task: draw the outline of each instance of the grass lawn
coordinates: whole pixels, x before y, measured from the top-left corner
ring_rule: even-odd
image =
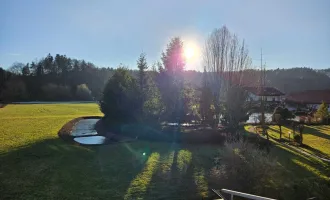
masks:
[[[4,108],[0,109],[0,119],[1,123],[0,130],[0,189],[1,199],[95,199],[130,199],[138,197],[144,197],[147,193],[150,200],[154,196],[161,198],[183,197],[187,198],[191,197],[199,199],[209,195],[208,186],[204,176],[212,166],[214,156],[218,148],[210,146],[177,146],[167,143],[155,143],[143,141],[131,143],[89,147],[85,147],[66,143],[57,137],[57,132],[64,124],[74,118],[81,116],[101,115],[97,104],[70,104],[48,105],[9,105]]]
[[[319,152],[326,155],[330,158],[330,125],[320,125],[316,126],[305,126],[305,128],[303,132],[303,143],[307,145],[312,148],[305,149],[308,151],[313,152]],[[277,126],[270,126],[270,128],[268,132],[273,138],[279,139],[279,127]],[[292,134],[293,132],[291,128],[282,126],[282,137],[288,139],[289,139],[289,132],[291,132],[291,141],[292,139]],[[296,131],[296,133],[300,133],[298,132]]]
[[[210,189],[220,187],[210,181],[210,170],[213,166],[214,158],[221,147],[214,145],[186,145],[140,141],[129,143],[123,143],[100,146],[80,146],[67,143],[58,138],[57,132],[64,124],[74,118],[82,116],[101,115],[96,104],[62,104],[52,105],[10,105],[0,109],[0,189],[1,199],[199,199],[211,197]],[[279,188],[288,185],[288,189],[279,191],[275,188],[270,197],[284,192],[288,199],[293,199],[290,195],[294,193],[290,182],[306,179],[315,182],[322,180],[328,181],[329,173],[328,165],[318,160],[314,160],[276,145],[271,149],[271,156],[278,158],[278,163],[284,170],[279,179],[273,182],[280,182]]]

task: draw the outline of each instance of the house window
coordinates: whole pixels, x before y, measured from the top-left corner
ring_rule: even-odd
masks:
[[[274,101],[277,99],[274,97],[271,99]]]

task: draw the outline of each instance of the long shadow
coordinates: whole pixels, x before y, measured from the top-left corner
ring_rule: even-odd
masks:
[[[277,199],[283,199],[284,195],[288,199],[306,199],[311,197],[316,196],[322,199],[328,196],[330,189],[328,186],[329,182],[326,177],[329,177],[330,173],[330,169],[329,166],[325,167],[315,160],[311,160],[304,156],[303,155],[294,153],[285,149],[283,149],[278,146],[274,146],[271,153],[271,157],[276,156],[278,161],[282,167],[281,177],[282,180],[280,184],[287,183],[281,186],[281,191],[278,195]],[[307,181],[308,184],[302,184]]]
[[[330,135],[328,135],[324,133],[320,132],[321,131],[315,128],[313,128],[309,126],[310,127],[305,127],[304,131],[302,132],[305,133],[306,133],[319,137],[329,140],[330,140]]]
[[[271,127],[269,127],[269,129],[275,132],[280,133],[279,130],[275,129]]]
[[[330,125],[329,128],[324,127],[320,126],[314,126],[313,128],[318,130],[325,131],[330,131]]]
[[[330,157],[323,152],[310,146],[306,144],[304,144],[303,143],[302,148],[304,148],[311,151],[316,155],[322,158],[330,159]]]
[[[8,199],[93,199],[122,199],[132,179],[141,171],[144,166],[143,161],[139,165],[134,164],[138,161],[130,159],[133,154],[122,144],[88,147],[69,144],[60,139],[47,139],[21,148],[0,154],[0,188],[1,198]],[[143,149],[143,144],[132,145],[132,149]]]
[[[161,157],[160,166],[156,173],[152,177],[151,183],[146,194],[143,199],[202,199],[208,198],[209,188],[207,186],[209,172],[213,164],[213,154],[209,152],[205,147],[210,145],[192,145],[178,144],[178,146],[173,145],[169,146],[168,150],[161,153]],[[186,159],[185,155],[190,155],[191,159]],[[214,150],[216,148],[210,147]]]

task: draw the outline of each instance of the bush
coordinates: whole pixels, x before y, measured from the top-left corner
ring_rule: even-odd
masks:
[[[227,143],[216,158],[214,167],[211,171],[212,182],[216,188],[225,188],[258,195],[269,196],[268,190],[272,190],[277,186],[275,181],[279,171],[278,165],[276,160],[270,157],[262,151],[259,150],[251,144],[240,141],[232,143]]]
[[[273,115],[272,120],[275,121],[276,121],[275,115],[276,116],[278,114],[280,115],[280,119],[285,120],[291,119],[295,117],[295,115],[290,111],[286,108],[280,107],[281,106],[277,107],[276,107],[273,113]]]
[[[194,131],[186,132],[182,132],[178,134],[177,139],[178,142],[185,143],[201,144],[205,143],[210,144],[210,143],[215,144],[220,144],[220,145],[224,144],[225,140],[226,140],[226,136],[222,134],[222,132],[214,130],[192,130]]]
[[[69,87],[64,85],[58,85],[50,83],[44,86],[42,86],[42,90],[45,95],[45,100],[55,101],[59,100],[60,101],[70,100],[72,99],[72,95]]]
[[[86,84],[80,84],[82,85],[78,85],[76,91],[76,96],[78,100],[90,101],[94,99],[93,98],[91,94],[91,92]]]
[[[304,199],[312,199],[312,197],[316,197],[315,200],[328,199],[330,195],[330,185],[329,181],[324,180],[316,178],[304,178],[306,179],[296,180],[290,183],[283,184],[283,187],[279,190],[281,190],[280,196],[286,199],[295,200],[295,199],[299,200]]]
[[[108,129],[115,133],[117,133],[121,135],[144,140],[153,141],[169,142],[188,143],[198,143],[200,144],[207,143],[224,144],[226,137],[218,131],[210,130],[183,132],[176,132],[172,129],[177,127],[168,127],[164,129],[160,129],[162,128],[156,124],[151,125],[149,124],[136,123],[126,124],[111,124],[107,123]]]
[[[300,143],[301,143],[301,138],[300,134],[295,134],[294,137],[293,137],[295,142]]]
[[[122,135],[136,138],[146,140],[153,141],[172,142],[174,138],[172,133],[166,134],[168,133],[162,132],[160,128],[151,126],[147,124],[127,124],[125,125],[121,125],[120,130]]]
[[[124,68],[118,68],[113,75],[106,84],[101,99],[100,104],[100,108],[103,113],[106,120],[110,123],[129,123],[134,122],[138,120],[142,113],[142,107],[140,99],[141,96],[135,79],[131,76],[128,70]]]

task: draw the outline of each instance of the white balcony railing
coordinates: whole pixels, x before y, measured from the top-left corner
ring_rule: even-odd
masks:
[[[260,196],[244,193],[235,191],[226,189],[221,189],[221,192],[228,194],[230,194],[230,200],[233,200],[234,196],[238,196],[243,197],[248,199],[257,200],[276,200],[274,199]],[[220,197],[224,200],[225,200],[220,193],[213,189],[213,193],[214,192]]]

